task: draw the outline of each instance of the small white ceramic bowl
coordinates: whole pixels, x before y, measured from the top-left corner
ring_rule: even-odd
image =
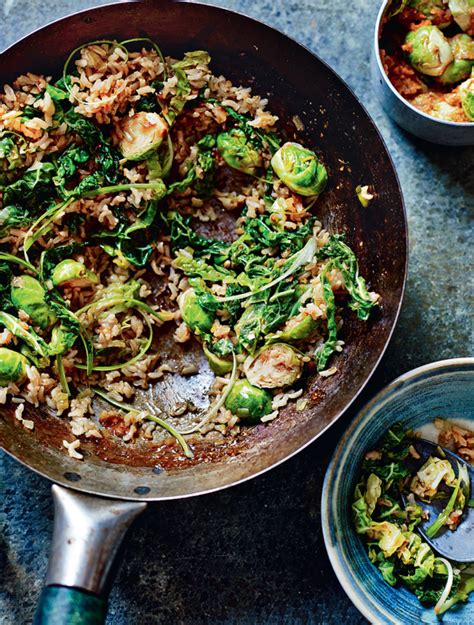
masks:
[[[384,16],[395,0],[384,0],[379,12],[375,27],[373,52],[371,62],[371,71],[374,88],[385,111],[395,122],[405,130],[418,137],[436,144],[455,146],[469,146],[474,145],[474,123],[460,123],[441,120],[428,115],[416,108],[401,96],[390,81],[384,69],[380,55],[379,40]]]

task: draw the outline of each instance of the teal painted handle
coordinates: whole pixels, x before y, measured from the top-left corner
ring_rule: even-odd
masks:
[[[42,591],[34,618],[33,625],[104,625],[107,611],[107,604],[106,600],[84,590],[62,586],[47,586]]]

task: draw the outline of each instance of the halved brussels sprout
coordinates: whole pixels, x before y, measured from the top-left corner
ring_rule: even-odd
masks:
[[[271,164],[277,176],[288,188],[297,193],[304,196],[318,196],[324,189],[327,182],[327,172],[325,167],[319,160],[315,153],[297,143],[291,142],[287,142],[272,156]]]
[[[252,385],[262,388],[278,388],[292,385],[301,375],[303,370],[303,364],[302,355],[290,346],[283,343],[275,343],[261,349],[254,357],[249,356],[244,364],[244,371],[247,378]]]
[[[454,59],[450,44],[439,28],[435,26],[424,26],[414,31],[409,32],[405,39],[405,43],[407,51],[407,57],[412,66],[422,74],[436,77],[440,76]]]
[[[0,386],[2,387],[7,386],[9,382],[13,382],[22,383],[26,378],[26,371],[27,359],[22,355],[14,351],[4,347],[0,347]]]
[[[462,105],[464,111],[466,115],[470,121],[474,121],[474,76],[469,79],[461,84],[459,88],[460,90]]]
[[[259,152],[252,144],[245,133],[240,128],[234,128],[228,131],[220,133],[217,138],[217,147],[219,152],[226,163],[233,168],[247,174],[254,175],[257,169],[262,163],[262,158]]]
[[[225,407],[235,415],[242,419],[251,422],[257,422],[259,419],[272,411],[272,395],[267,391],[252,385],[246,380],[239,380],[233,386],[225,401]]]
[[[84,264],[72,259],[65,259],[58,264],[54,269],[52,275],[52,282],[54,286],[69,286],[80,287],[98,283],[98,277],[92,272],[87,269]]]
[[[415,9],[431,20],[436,20],[436,25],[440,28],[445,28],[451,24],[453,20],[450,18],[449,14],[446,10],[446,0],[409,0],[408,6]]]
[[[382,480],[375,474],[371,473],[367,480],[366,487],[365,500],[367,504],[367,508],[369,515],[372,515],[375,509],[377,502],[381,495],[382,491]]]
[[[438,79],[439,82],[443,84],[451,84],[459,82],[469,77],[471,72],[472,61],[464,60],[455,60],[449,65],[443,73]]]
[[[16,309],[24,311],[30,318],[34,325],[38,326],[43,330],[47,329],[56,322],[57,318],[54,312],[45,301],[45,291],[39,281],[28,275],[24,275],[13,278],[11,286],[11,296],[12,302]]]
[[[299,315],[289,320],[285,325],[281,333],[277,333],[276,337],[279,341],[286,342],[291,342],[305,339],[311,336],[319,326],[319,321],[314,319],[309,315],[307,314],[304,316]]]
[[[448,0],[448,6],[454,19],[462,30],[470,34],[474,34],[474,0]]]
[[[232,360],[229,360],[215,354],[204,343],[203,350],[205,355],[208,361],[210,367],[213,372],[217,375],[224,375],[232,370],[233,364]]]
[[[454,58],[454,60],[445,70],[438,80],[444,84],[449,84],[462,81],[469,78],[474,62],[474,41],[468,34],[459,34],[449,39]]]
[[[472,37],[464,33],[462,33],[454,36],[449,39],[454,58],[461,60],[470,60],[474,62],[474,41]]]
[[[183,320],[192,331],[200,333],[200,332],[204,333],[209,332],[212,326],[214,319],[213,315],[199,304],[198,297],[194,289],[190,288],[179,296],[178,303]]]
[[[143,160],[150,156],[161,144],[168,132],[168,126],[163,118],[156,113],[140,111],[133,116],[122,121],[121,126],[121,132],[124,136],[120,142],[120,150],[122,154],[127,160],[136,161]]]
[[[372,523],[368,531],[368,534],[370,538],[378,539],[378,545],[386,557],[392,556],[395,552],[407,542],[407,540],[398,526],[393,523],[385,521],[384,522]]]
[[[413,478],[410,486],[410,490],[422,498],[430,498],[435,496],[442,481],[448,485],[452,485],[456,478],[453,468],[449,460],[430,456]]]

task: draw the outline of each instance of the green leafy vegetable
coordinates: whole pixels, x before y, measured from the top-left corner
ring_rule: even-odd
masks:
[[[423,509],[407,496],[407,503],[402,505],[402,492],[407,493],[413,471],[409,469],[411,454],[405,464],[399,460],[394,461],[394,457],[401,455],[406,456],[405,450],[412,445],[412,432],[405,432],[400,424],[396,423],[366,456],[361,468],[361,475],[354,491],[352,507],[355,531],[366,538],[370,560],[378,567],[385,581],[393,586],[400,583],[415,593],[423,604],[435,606],[435,614],[440,614],[459,602],[467,600],[469,592],[474,591],[474,575],[464,572],[462,564],[454,566],[446,560],[437,557],[431,548],[414,530],[423,518]],[[449,502],[429,532],[430,537],[434,536],[450,514],[464,478],[458,473]],[[433,486],[441,474],[446,476],[444,465],[428,462],[422,468],[420,480],[425,478]],[[438,459],[442,464],[444,459]]]

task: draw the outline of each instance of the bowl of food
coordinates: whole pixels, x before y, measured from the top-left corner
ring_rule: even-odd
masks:
[[[470,0],[388,0],[383,3],[377,18],[371,66],[374,87],[385,110],[403,129],[425,140],[444,145],[474,145],[474,80],[473,76],[474,58],[474,6]]]
[[[472,487],[470,478],[474,456],[474,358],[439,361],[408,372],[383,389],[357,416],[339,443],[327,472],[322,495],[322,518],[324,538],[331,563],[341,584],[355,605],[371,622],[404,625],[420,622],[437,624],[441,617],[445,623],[471,622],[474,616],[474,568],[458,551],[457,560],[444,557],[446,547],[439,547],[438,539],[450,542],[472,522]],[[455,461],[454,470],[445,458],[452,452],[466,470],[467,479],[462,483]],[[423,457],[421,447],[426,439],[435,443],[432,452]],[[434,502],[438,505],[436,513],[425,508]]]

